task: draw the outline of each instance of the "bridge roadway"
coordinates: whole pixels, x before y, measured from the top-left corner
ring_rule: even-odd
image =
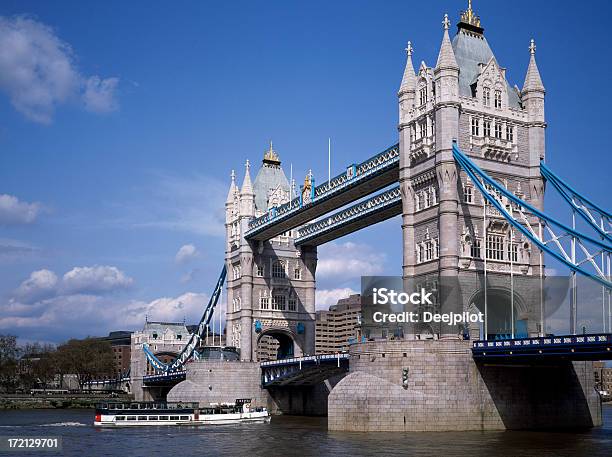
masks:
[[[574,361],[585,360],[595,361],[602,360],[612,360],[612,334],[601,334],[568,335],[537,337],[487,341],[478,340],[473,343],[472,352],[474,360],[490,363],[512,363],[516,362],[545,363],[551,361],[570,360]]]
[[[270,210],[261,217],[253,219],[249,224],[249,228],[245,234],[246,239],[256,241],[265,241],[297,227],[305,224],[374,192],[398,182],[399,178],[399,143],[365,161],[348,167],[347,171],[318,186],[313,189],[310,202],[303,202],[301,196]]]
[[[273,361],[261,362],[261,384],[263,388],[283,386],[298,386],[315,385],[324,381],[335,375],[343,373],[348,371],[350,357],[348,353],[336,353],[338,354],[321,355],[284,359]]]
[[[300,228],[295,242],[296,246],[308,245],[315,246],[328,242],[371,225],[381,222],[402,213],[402,204],[401,193],[399,185],[375,195],[365,200],[313,223]]]

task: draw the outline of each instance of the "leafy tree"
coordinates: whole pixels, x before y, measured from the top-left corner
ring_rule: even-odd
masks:
[[[6,391],[15,387],[17,383],[17,377],[19,350],[17,343],[16,336],[12,335],[0,335],[0,387]]]
[[[90,381],[112,375],[114,370],[114,362],[110,343],[93,338],[87,338],[82,340],[72,339],[58,347],[56,354],[57,365],[62,374],[70,373],[76,375],[81,390],[85,384]]]

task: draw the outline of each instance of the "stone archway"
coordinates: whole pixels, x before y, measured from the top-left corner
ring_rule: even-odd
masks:
[[[162,351],[154,353],[155,357],[163,363],[166,364],[172,363],[178,356],[178,353],[170,351]],[[156,373],[156,370],[151,365],[147,359],[147,375],[151,375]]]
[[[296,353],[296,347],[295,336],[290,330],[281,328],[268,328],[260,333],[257,338],[256,351],[255,349],[257,361],[263,361],[284,359],[294,357]]]
[[[512,316],[514,319],[514,337],[527,337],[527,310],[522,298],[515,290],[514,295],[514,311],[511,310],[511,291],[507,288],[487,288],[487,316],[485,312],[484,299],[484,290],[480,289],[475,292],[470,299],[469,304],[484,314],[484,318],[487,323],[487,339],[506,339],[511,337],[512,333]]]

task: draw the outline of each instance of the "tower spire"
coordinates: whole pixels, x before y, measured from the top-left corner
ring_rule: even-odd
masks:
[[[415,71],[413,65],[412,59],[413,49],[411,42],[409,40],[405,49],[407,55],[407,59],[405,69],[402,80],[399,92],[400,95],[405,92],[416,92],[416,78]]]
[[[538,68],[536,62],[535,57],[536,47],[534,39],[531,39],[529,48],[530,54],[530,59],[524,84],[522,92],[525,93],[529,91],[539,91],[543,92],[545,91]]]
[[[235,183],[235,172],[233,169],[231,172],[231,182],[228,194],[226,201],[226,203],[232,203],[234,199],[235,194],[237,190],[237,187]]]
[[[247,158],[245,165],[245,174],[241,190],[241,194],[244,195],[254,195],[254,193],[251,181],[250,174],[250,163],[248,159]]]
[[[460,70],[456,60],[449,36],[448,30],[450,26],[450,22],[448,18],[448,14],[445,14],[442,22],[444,31],[442,42],[436,66],[436,70],[445,69],[451,69]]]

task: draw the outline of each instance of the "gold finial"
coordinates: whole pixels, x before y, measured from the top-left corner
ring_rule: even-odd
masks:
[[[530,48],[529,46],[530,53],[531,55],[535,55],[536,48],[535,41],[536,40],[532,39],[530,41]]]
[[[478,15],[475,14],[472,7],[472,1],[468,0],[468,9],[461,13],[461,22],[463,22],[477,27],[481,27],[480,19]]]
[[[264,163],[267,163],[275,165],[280,165],[280,161],[279,157],[276,153],[273,148],[273,143],[271,139],[270,141],[270,145],[269,150],[264,153],[264,160],[263,158]]]
[[[444,29],[444,30],[448,30],[450,26],[450,22],[448,16],[448,14],[445,14],[442,22]]]
[[[413,52],[413,48],[411,42],[412,41],[408,41],[407,43],[407,47],[405,49],[406,52],[408,57],[411,57]]]

